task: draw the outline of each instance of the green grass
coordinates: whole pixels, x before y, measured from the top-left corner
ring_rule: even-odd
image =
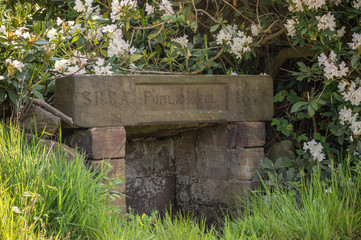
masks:
[[[196,221],[193,217],[169,213],[162,217],[158,214],[140,216],[131,214],[121,217],[118,208],[109,205],[109,186],[102,183],[107,170],[95,173],[84,166],[84,158],[79,155],[69,163],[64,152],[52,152],[35,138],[28,140],[17,129],[0,125],[0,239],[107,239],[111,240],[126,239],[189,239],[193,240],[212,239],[339,239],[360,239],[361,219],[361,163],[353,163],[352,168],[349,159],[343,160],[344,164],[332,170],[331,179],[322,182],[316,170],[311,179],[297,185],[298,192],[283,190],[277,187],[270,189],[266,186],[264,191],[254,192],[248,196],[242,198],[243,205],[238,217],[228,217],[222,229],[207,228],[204,221]]]
[[[348,161],[345,161],[346,166],[332,170],[332,178],[327,182],[321,181],[317,170],[312,176],[312,179],[307,182],[301,182],[298,187],[298,194],[294,191],[286,191],[276,187],[272,190],[265,186],[265,192],[256,193],[250,197],[243,198],[244,208],[241,218],[235,219],[226,223],[224,229],[224,239],[320,239],[361,239],[361,206],[360,202],[361,198],[361,174],[360,163],[352,171]]]

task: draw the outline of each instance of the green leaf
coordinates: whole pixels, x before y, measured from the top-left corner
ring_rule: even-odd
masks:
[[[219,24],[215,24],[217,25],[213,25],[210,29],[210,32],[214,32],[215,31],[219,28]]]
[[[50,44],[50,42],[46,40],[39,40],[35,42],[35,44],[41,46],[42,45],[46,45]]]
[[[34,88],[31,89],[31,90],[34,95],[35,95],[37,99],[44,100],[43,97],[43,95],[38,91]]]
[[[291,111],[291,113],[293,113],[297,111],[299,111],[299,109],[303,106],[307,104],[307,102],[303,101],[301,101],[296,103],[292,106]]]
[[[360,62],[359,59],[360,59],[360,55],[359,54],[355,54],[355,56],[354,54],[351,61],[351,65],[353,69],[356,69],[358,66]]]
[[[276,169],[283,168],[284,167],[283,164],[283,158],[278,158],[275,163],[274,166]]]
[[[138,60],[144,56],[141,54],[134,54],[129,57],[130,61],[130,63],[132,63]]]
[[[18,98],[17,94],[16,93],[12,88],[8,88],[7,91],[9,97],[11,102],[15,105],[17,104]]]
[[[97,22],[100,23],[106,23],[110,20],[107,18],[98,18],[94,20]]]
[[[6,92],[3,90],[1,90],[0,93],[0,102],[3,101],[4,97]]]
[[[284,96],[283,92],[281,92],[277,93],[274,97],[274,102],[282,102],[284,98]]]
[[[308,109],[308,115],[311,117],[313,117],[315,113],[315,111],[312,107],[311,105],[308,105],[307,111]]]

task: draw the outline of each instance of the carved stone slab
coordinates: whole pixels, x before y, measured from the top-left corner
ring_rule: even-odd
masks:
[[[183,123],[216,122],[227,121],[231,122],[240,121],[260,121],[271,120],[273,113],[273,86],[272,79],[268,76],[251,76],[193,75],[195,76],[181,75],[166,76],[162,75],[113,75],[109,76],[89,75],[76,75],[63,79],[57,80],[55,90],[55,107],[66,114],[73,118],[74,124],[80,127],[134,126],[156,124]]]

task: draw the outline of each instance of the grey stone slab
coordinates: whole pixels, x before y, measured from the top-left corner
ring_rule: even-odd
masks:
[[[55,107],[71,117],[76,125],[82,127],[133,126],[157,124],[164,124],[236,121],[260,121],[271,120],[273,113],[273,82],[269,76],[253,76],[249,75],[239,76],[207,75],[176,75],[172,76],[158,75],[112,75],[108,76],[92,75],[76,75],[63,79],[57,80],[55,90]]]

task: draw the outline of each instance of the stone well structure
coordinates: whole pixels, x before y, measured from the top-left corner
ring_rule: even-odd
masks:
[[[82,147],[95,167],[103,161],[109,161],[114,167],[109,176],[125,178],[124,184],[117,187],[116,191],[124,193],[127,197],[117,201],[125,208],[131,207],[139,213],[148,213],[153,209],[164,210],[171,204],[182,210],[190,210],[208,215],[214,212],[219,206],[234,205],[237,201],[236,194],[240,195],[255,184],[251,180],[253,174],[252,170],[263,158],[263,147],[265,139],[264,121],[271,120],[273,113],[273,92],[272,79],[268,76],[234,76],[200,75],[195,76],[181,75],[170,76],[158,75],[115,75],[109,76],[76,75],[56,81],[55,96],[55,107],[72,118],[75,126],[69,139],[70,145]]]

